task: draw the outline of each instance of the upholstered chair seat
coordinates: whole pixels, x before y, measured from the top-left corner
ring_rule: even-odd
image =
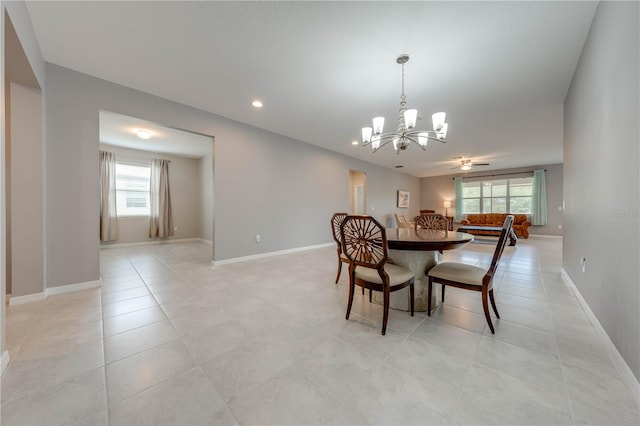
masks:
[[[384,267],[385,272],[389,275],[389,285],[393,286],[394,285],[403,283],[411,280],[414,276],[413,272],[401,266],[393,264],[386,263]],[[379,275],[378,270],[364,267],[356,267],[355,274],[356,279],[358,279],[379,284],[383,284],[383,282]]]
[[[487,272],[487,270],[476,266],[466,264],[451,262],[443,262],[429,270],[429,276],[438,279],[463,282],[472,285],[476,285],[481,287],[483,283],[483,279]]]

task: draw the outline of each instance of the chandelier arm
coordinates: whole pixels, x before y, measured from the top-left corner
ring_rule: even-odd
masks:
[[[379,140],[382,146],[392,141],[393,139],[402,137],[402,134],[398,133],[383,133],[379,135],[376,135],[379,136]],[[373,143],[374,141],[372,136],[372,139],[368,142],[363,142],[362,146],[367,146]]]
[[[440,139],[429,136],[428,139],[432,140],[445,144],[447,143],[446,139]]]
[[[427,131],[421,130],[413,130],[405,132],[405,137],[409,137],[413,138],[422,134],[427,133],[427,138],[431,140],[437,141],[442,143],[446,143],[446,140],[437,138],[437,133],[436,131],[431,130]],[[436,135],[436,136],[432,136],[432,134]]]
[[[428,135],[428,137],[432,137],[431,134],[433,134],[438,133],[432,130],[419,130],[415,129],[417,130],[410,130],[405,132],[405,136],[415,137],[420,135],[421,134],[427,133]]]
[[[405,134],[405,139],[406,139],[413,143],[417,145],[424,151],[426,151],[426,147],[421,145],[418,141],[411,136],[409,136]]]
[[[373,149],[372,152],[376,152],[380,149],[384,147],[386,145],[390,143],[393,139],[388,139],[385,141],[380,143],[380,146],[379,144],[378,148]]]

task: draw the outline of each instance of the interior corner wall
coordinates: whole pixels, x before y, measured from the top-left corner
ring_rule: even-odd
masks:
[[[640,87],[639,2],[600,2],[565,102],[564,163],[564,199],[566,203],[563,254],[563,266],[635,376],[640,379],[640,276],[639,194],[640,178],[638,164],[640,155],[639,146]],[[586,258],[586,270],[582,271],[579,260]]]
[[[200,188],[201,193],[200,198],[201,203],[200,210],[199,238],[212,242],[214,239],[213,231],[214,225],[213,216],[214,218],[214,182],[215,176],[213,170],[213,154],[209,154],[199,160]]]
[[[5,347],[6,289],[6,244],[7,240],[6,233],[6,221],[5,176],[6,171],[5,162],[5,115],[7,103],[5,89],[6,91],[5,76],[5,55],[4,51],[5,39],[5,1],[0,1],[0,41],[0,83],[0,375],[4,372],[5,366]]]
[[[19,0],[13,1],[2,1],[9,16],[27,60],[40,88],[44,88],[45,78],[45,63],[32,25],[31,20],[25,1]]]
[[[6,42],[5,35],[5,14],[8,14],[25,55],[41,89],[45,89],[45,65],[26,6],[25,1],[7,1],[1,0],[0,7],[3,15],[0,19],[0,45],[2,49],[0,63],[0,90],[2,94],[0,109],[2,116],[2,125],[0,129],[0,196],[0,232],[1,236],[0,251],[0,277],[1,282],[0,297],[0,356],[4,359],[6,345],[5,338],[5,301],[6,285],[5,281],[6,219],[5,215],[6,209],[4,187],[4,179],[5,121],[4,115],[8,106],[4,87],[6,62],[4,47]],[[46,264],[42,267],[46,270]]]
[[[4,168],[4,172],[2,176],[4,180],[3,190],[4,189],[3,205],[2,209],[4,214],[3,239],[6,243],[2,252],[2,259],[5,263],[3,269],[6,273],[2,274],[6,284],[6,289],[3,294],[10,295],[12,290],[11,286],[12,278],[11,221],[11,124],[11,98],[10,81],[6,78],[3,85],[4,89],[6,107],[4,110],[4,124],[3,128],[4,144],[3,152],[4,156],[3,164]]]
[[[47,286],[51,287],[97,280],[99,276],[99,238],[97,218],[99,203],[98,149],[100,109],[137,117],[166,126],[214,136],[215,204],[214,250],[215,261],[332,242],[330,222],[333,212],[347,210],[349,206],[349,169],[367,172],[367,202],[370,213],[388,225],[396,208],[396,191],[402,188],[412,193],[410,214],[418,213],[420,201],[418,178],[368,163],[174,102],[47,63],[45,96],[47,156]],[[256,243],[255,234],[261,234],[261,243]]]
[[[10,129],[9,136],[5,142],[10,148],[11,154],[10,180],[11,196],[7,203],[11,219],[7,224],[10,229],[11,240],[6,243],[11,246],[11,277],[12,297],[40,293],[44,292],[44,222],[43,218],[44,206],[43,156],[42,133],[42,97],[40,91],[18,84],[10,83]]]

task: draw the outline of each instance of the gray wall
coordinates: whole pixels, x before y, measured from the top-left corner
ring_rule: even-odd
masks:
[[[200,191],[201,211],[199,229],[199,237],[208,241],[214,242],[214,234],[213,230],[214,224],[214,183],[213,160],[213,143],[212,145],[212,153],[204,157],[199,160],[198,168],[200,183]]]
[[[349,169],[367,172],[367,202],[370,212],[387,223],[395,209],[396,190],[403,188],[412,192],[412,209],[417,212],[419,204],[419,179],[348,157],[179,104],[54,65],[47,64],[46,74],[47,176],[47,259],[48,267],[47,282],[50,287],[96,280],[99,276],[98,233],[95,223],[99,202],[97,165],[99,129],[99,109],[137,117],[171,127],[213,135],[215,139],[214,167],[215,171],[215,259],[219,260],[331,242],[329,219],[334,211],[349,209]],[[262,243],[255,243],[255,234],[262,234]]]
[[[566,202],[563,255],[563,266],[637,378],[640,378],[639,193],[639,82],[639,2],[600,2],[565,103],[564,164],[564,198]],[[582,272],[579,260],[586,257],[586,271]]]
[[[10,132],[5,142],[10,148],[10,196],[7,200],[7,206],[10,211],[7,226],[10,230],[10,239],[7,243],[7,251],[11,262],[10,273],[12,297],[44,292],[44,194],[42,128],[38,119],[42,114],[42,101],[40,91],[17,84],[10,83]]]
[[[7,53],[4,49],[6,40],[5,16],[0,17],[0,44],[3,48],[3,53],[0,57],[0,89],[1,93],[0,100],[0,145],[0,236],[0,286],[0,354],[5,355],[5,326],[6,262],[6,217],[5,190],[5,131],[5,114],[9,106],[5,91],[5,67],[7,67]],[[11,19],[13,28],[21,44],[21,50],[29,63],[29,67],[35,76],[40,87],[44,88],[45,79],[44,77],[45,63],[39,48],[26,6],[22,1],[4,1],[0,2],[0,10],[4,11]]]
[[[151,158],[165,159],[170,161],[169,170],[169,180],[170,186],[174,227],[178,228],[170,239],[203,238],[200,230],[202,219],[202,197],[200,169],[200,159],[196,159],[124,148],[104,144],[100,144],[100,149],[115,153],[117,162],[146,165],[151,165]],[[149,242],[158,240],[158,238],[149,238],[149,216],[144,216],[118,217],[118,240],[111,242],[100,242],[102,247],[116,244]]]
[[[530,234],[547,235],[563,235],[563,214],[562,210],[563,190],[563,164],[553,164],[539,166],[472,172],[463,175],[472,178],[476,176],[485,176],[494,174],[515,173],[523,171],[530,171],[541,168],[546,169],[546,181],[548,220],[547,226],[533,226],[529,228]],[[447,210],[451,217],[455,211],[455,199],[453,177],[459,175],[455,175],[421,178],[421,209],[434,209],[438,212],[444,214],[443,200],[452,200],[452,207]],[[510,176],[495,176],[496,179]],[[522,175],[514,175],[514,177],[522,177]]]

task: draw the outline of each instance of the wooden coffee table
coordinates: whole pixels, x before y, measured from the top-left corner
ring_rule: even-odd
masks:
[[[459,232],[466,232],[474,234],[474,231],[494,231],[498,233],[502,231],[502,227],[498,226],[481,226],[467,225],[463,225],[456,230]],[[510,246],[515,246],[517,241],[517,236],[514,231],[511,227],[509,234]]]

